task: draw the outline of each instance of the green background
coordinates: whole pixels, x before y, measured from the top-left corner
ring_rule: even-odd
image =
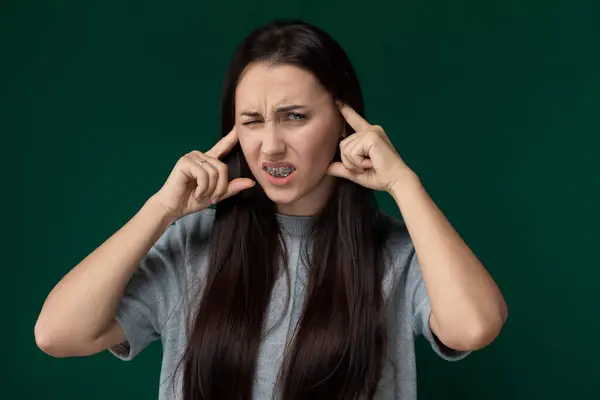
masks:
[[[0,390],[1,399],[156,399],[160,365],[160,343],[155,343],[131,363],[120,362],[106,352],[89,358],[55,359],[37,350],[32,330],[41,305],[53,285],[71,268],[122,225],[164,181],[178,157],[193,149],[206,150],[218,137],[220,87],[230,55],[240,40],[252,29],[274,17],[299,17],[325,28],[344,46],[354,63],[364,88],[368,120],[384,126],[403,158],[418,173],[430,194],[497,280],[509,305],[510,315],[502,335],[487,348],[458,363],[445,363],[420,341],[418,370],[420,399],[590,399],[600,394],[598,285],[600,264],[598,254],[599,196],[598,161],[600,121],[600,3],[596,1],[466,1],[417,0],[397,1],[217,1],[3,1],[0,6],[0,129],[2,144],[4,223],[0,275],[2,315]],[[380,195],[382,207],[398,216],[394,202]]]

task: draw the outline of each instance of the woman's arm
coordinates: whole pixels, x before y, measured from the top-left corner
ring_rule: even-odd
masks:
[[[451,225],[427,193],[417,176],[410,169],[404,169],[389,192],[395,200],[406,224],[420,263],[424,282],[431,304],[432,312],[430,318],[431,329],[441,342],[452,349],[466,351],[479,349],[491,343],[498,335],[507,317],[507,306],[499,289],[484,267]]]
[[[55,357],[83,356],[96,353],[125,340],[124,333],[115,320],[115,312],[126,285],[143,257],[173,221],[157,202],[149,200],[132,219],[64,276],[52,290],[45,301],[35,326],[35,337],[37,344],[44,352]]]
[[[507,315],[507,307],[500,291],[488,273],[427,194],[415,173],[405,164],[382,127],[378,125],[372,125],[348,105],[339,103],[340,112],[345,120],[356,132],[344,138],[339,144],[343,162],[334,162],[329,166],[328,174],[353,181],[365,187],[389,192],[395,200],[403,216],[420,262],[423,278],[432,309],[430,324],[433,332],[443,344],[456,350],[474,350],[489,344],[499,333]]]

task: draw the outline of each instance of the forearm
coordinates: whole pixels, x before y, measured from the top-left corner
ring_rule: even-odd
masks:
[[[501,293],[491,276],[434,203],[414,173],[405,171],[405,176],[401,178],[390,193],[395,200],[405,221],[419,259],[426,289],[431,303],[433,318],[432,328],[441,341],[449,347],[459,350],[470,350],[485,346],[497,336],[507,316],[507,308]]]
[[[72,342],[73,346],[95,340],[114,320],[115,312],[125,287],[140,261],[167,228],[172,221],[161,207],[149,200],[130,221],[84,259],[57,283],[48,296],[43,306],[35,327],[36,340],[46,343],[59,343]]]

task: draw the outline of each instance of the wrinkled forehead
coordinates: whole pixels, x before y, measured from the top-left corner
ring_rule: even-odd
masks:
[[[290,65],[270,65],[263,63],[249,65],[242,75],[236,90],[235,101],[236,111],[240,112],[247,109],[266,111],[280,106],[292,104],[300,104],[308,106],[319,104],[329,99],[330,95],[322,86],[312,73],[298,67]]]

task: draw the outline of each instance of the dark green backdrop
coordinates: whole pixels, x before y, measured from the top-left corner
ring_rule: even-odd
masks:
[[[598,1],[484,1],[480,0],[334,1],[190,1],[3,1],[0,7],[0,127],[2,147],[4,219],[0,301],[3,312],[0,375],[1,399],[156,399],[161,347],[157,342],[131,363],[121,362],[106,353],[81,359],[54,359],[37,350],[32,332],[41,304],[56,281],[131,217],[149,196],[158,189],[179,156],[192,149],[206,150],[218,136],[219,91],[226,65],[235,45],[253,28],[273,17],[298,16],[325,28],[346,47],[363,83],[368,119],[385,127],[403,158],[420,175],[429,192],[497,280],[509,304],[510,316],[501,337],[489,347],[456,364],[442,362],[421,341],[419,349],[419,380],[421,399],[590,399],[600,394],[598,282],[600,276],[598,256],[599,195],[598,162],[600,119],[600,9]],[[397,215],[394,203],[382,195],[381,206]]]

